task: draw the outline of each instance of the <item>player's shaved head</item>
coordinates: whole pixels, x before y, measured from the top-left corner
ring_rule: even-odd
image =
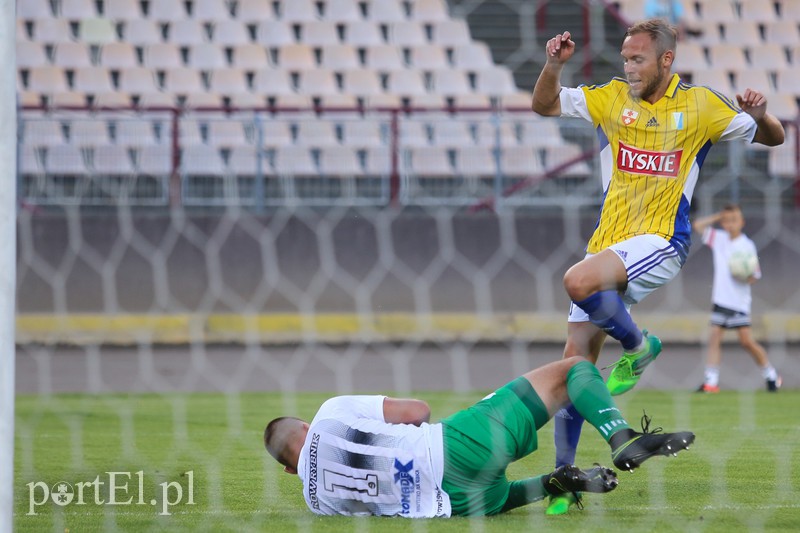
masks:
[[[284,466],[292,468],[296,468],[296,460],[293,456],[292,451],[292,445],[298,441],[302,444],[305,437],[307,424],[303,420],[293,417],[281,417],[273,420],[267,424],[264,434],[264,445],[271,456]]]
[[[628,28],[625,37],[632,36],[638,34],[647,34],[656,46],[656,55],[660,57],[665,51],[670,50],[675,51],[676,47],[678,33],[676,28],[663,19],[656,18],[654,19],[649,19],[639,22]]]

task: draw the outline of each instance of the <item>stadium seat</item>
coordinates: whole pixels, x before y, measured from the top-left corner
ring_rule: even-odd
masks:
[[[73,86],[75,90],[93,94],[113,92],[114,88],[112,87],[109,72],[105,67],[83,67],[75,70]]]
[[[18,68],[47,67],[50,63],[45,52],[44,46],[40,43],[32,41],[16,41],[16,59]]]
[[[222,47],[214,43],[204,43],[195,45],[189,48],[188,59],[188,65],[199,70],[208,70],[224,68],[228,66],[226,55]]]
[[[798,171],[796,163],[796,130],[793,128],[788,128],[786,132],[786,137],[785,142],[781,145],[768,150],[768,167],[770,174],[785,178],[795,179]]]
[[[380,45],[385,42],[382,36],[378,25],[373,21],[356,21],[346,24],[345,29],[345,42],[357,47],[363,47]]]
[[[411,18],[423,22],[435,22],[448,20],[449,17],[446,3],[442,0],[413,0],[411,3]]]
[[[26,91],[18,91],[18,105],[23,108],[30,107],[37,107],[43,105],[42,99],[42,95],[37,92]]]
[[[299,72],[299,83],[297,89],[298,93],[317,96],[335,94],[339,92],[334,75],[332,70],[320,68]]]
[[[781,120],[795,120],[798,116],[798,109],[797,96],[794,94],[776,93],[769,96],[768,103],[768,111]]]
[[[356,50],[354,47],[348,44],[336,44],[338,45],[326,46],[322,51],[321,66],[337,70],[346,70],[360,68],[360,64]]]
[[[336,23],[329,21],[315,21],[304,22],[301,26],[301,36],[300,40],[305,44],[315,47],[322,47],[336,45],[340,42],[338,33]]]
[[[278,49],[277,59],[277,63],[282,69],[301,70],[309,70],[315,67],[315,59],[313,49],[309,46],[305,44],[291,44],[283,46]]]
[[[777,73],[777,81],[776,88],[778,93],[792,94],[796,95],[800,94],[800,69],[796,68],[786,69]]]
[[[503,108],[522,109],[529,110],[531,106],[531,92],[519,91],[514,93],[501,96],[500,100]]]
[[[761,35],[758,24],[750,21],[733,21],[722,25],[723,42],[730,45],[746,46],[756,44],[762,42]]]
[[[54,175],[65,176],[84,175],[88,173],[83,150],[78,146],[67,144],[62,145],[49,146],[46,151],[45,164],[46,173]]]
[[[144,48],[143,59],[144,66],[153,69],[158,69],[167,70],[177,68],[183,66],[183,61],[179,47],[173,43],[159,43],[149,45]]]
[[[304,146],[285,146],[276,148],[274,158],[274,166],[277,173],[281,175],[292,176],[317,176],[318,172],[311,153],[308,147]]]
[[[782,46],[772,43],[764,43],[749,47],[749,61],[750,65],[757,68],[761,68],[773,71],[781,70],[786,68],[790,68],[791,64],[788,60],[786,51]]]
[[[231,15],[228,4],[225,0],[193,0],[191,17],[197,20],[214,22],[228,19]]]
[[[234,16],[239,20],[246,23],[259,23],[266,20],[270,20],[275,18],[271,2],[266,2],[263,0],[238,0],[235,4]]]
[[[515,146],[518,144],[517,137],[511,122],[501,122],[498,124],[493,123],[490,116],[474,115],[475,125],[475,136],[477,144],[484,146],[496,146],[498,141],[498,132],[500,145],[504,147]]]
[[[23,145],[30,146],[53,146],[65,144],[65,139],[62,125],[60,121],[48,119],[23,119],[22,126],[23,124],[22,133]]]
[[[128,92],[114,91],[115,92],[101,93],[94,96],[94,107],[98,108],[107,107],[128,107],[132,105],[132,97]]]
[[[761,23],[773,22],[778,19],[774,2],[770,1],[766,2],[763,0],[739,0],[739,15],[742,20]]]
[[[406,67],[398,47],[391,45],[382,44],[368,47],[365,54],[366,66],[377,71],[389,71],[404,70]]]
[[[141,174],[156,176],[166,176],[172,174],[173,164],[172,146],[168,144],[157,144],[155,145],[144,145],[134,151],[137,172]]]
[[[231,147],[249,143],[243,125],[240,120],[226,120],[208,120],[208,144],[217,147]]]
[[[545,170],[551,171],[562,165],[566,164],[582,156],[584,151],[578,146],[574,144],[565,144],[560,146],[545,146],[543,155]],[[554,177],[587,177],[591,175],[591,169],[586,161],[575,162],[559,171]]]
[[[734,71],[738,71],[747,68],[747,63],[743,49],[739,46],[724,44],[719,44],[714,46],[709,47],[708,51],[709,55],[709,61],[711,68]]]
[[[224,93],[229,99],[229,105],[234,107],[245,108],[262,108],[266,105],[263,95],[247,92],[242,92],[238,93]]]
[[[313,119],[307,120],[299,120],[297,123],[297,136],[295,144],[300,145],[320,147],[339,144],[333,124],[327,120]]]
[[[87,94],[81,91],[66,91],[64,92],[53,92],[48,95],[50,105],[57,107],[64,107],[77,106],[82,107],[87,105]]]
[[[445,69],[432,72],[432,80],[433,90],[439,94],[454,95],[458,95],[467,94],[472,92],[466,73],[460,70],[452,69]]]
[[[223,163],[218,150],[200,145],[184,146],[181,151],[181,173],[186,175],[195,176],[221,176],[225,174]]]
[[[765,42],[779,45],[792,46],[796,45],[800,39],[800,33],[798,29],[800,22],[798,19],[793,20],[784,19],[771,23],[765,24]]]
[[[90,55],[90,49],[86,44],[78,42],[67,42],[60,43],[53,48],[53,60],[54,64],[67,69],[72,69],[92,66],[92,61]]]
[[[319,19],[319,12],[316,4],[314,0],[283,0],[278,3],[277,15],[279,19],[289,22],[305,22]]]
[[[69,20],[77,20],[95,17],[97,16],[96,6],[94,0],[61,0],[57,3],[59,7],[59,16]],[[26,3],[31,0],[24,0],[17,3]]]
[[[50,18],[54,16],[49,0],[25,0],[17,2],[16,15],[18,19],[26,20]]]
[[[425,32],[421,24],[416,21],[401,21],[392,23],[389,27],[388,36],[389,43],[399,46],[408,47],[422,45],[428,42]]]
[[[163,89],[167,92],[178,94],[186,94],[199,93],[204,91],[204,89],[200,74],[196,69],[185,67],[171,69],[165,73]]]
[[[410,65],[417,69],[430,70],[444,69],[449,67],[446,51],[440,46],[436,44],[426,44],[410,48]]]
[[[267,53],[264,47],[258,44],[241,44],[243,45],[234,46],[232,50],[232,66],[238,68],[254,71],[262,70],[267,68],[269,63]]]
[[[127,146],[138,146],[153,145],[158,143],[158,139],[155,134],[153,121],[147,119],[131,118],[121,119],[116,121],[114,131],[115,133],[114,140],[116,144]]]
[[[692,84],[702,86],[706,86],[720,92],[729,97],[735,92],[735,88],[728,72],[723,69],[710,68],[702,70],[695,71],[692,76]]]
[[[437,43],[444,46],[453,47],[469,44],[471,40],[469,29],[465,20],[461,19],[452,19],[437,22],[433,24],[433,42]]]
[[[513,79],[511,71],[506,67],[497,66],[491,69],[485,69],[476,72],[476,90],[483,93],[494,96],[512,94],[518,91]]]
[[[399,139],[399,143],[401,147],[428,146],[430,145],[429,137],[426,126],[422,121],[411,119],[400,120],[398,131]]]
[[[433,122],[433,143],[438,146],[451,147],[467,146],[474,145],[475,143],[467,123],[460,120],[441,120]]]
[[[125,22],[122,26],[122,40],[134,46],[147,46],[162,43],[163,37],[156,23],[153,21],[145,19],[134,19]]]
[[[476,93],[465,93],[463,94],[457,94],[453,95],[454,104],[456,107],[471,108],[487,108],[491,106],[491,100],[487,95]],[[526,109],[530,109],[530,95],[527,95],[527,102]],[[514,107],[513,104],[508,107]]]
[[[205,139],[203,133],[205,126],[201,126],[201,121],[194,115],[182,118],[179,122],[179,140],[181,145],[198,145],[205,144]]]
[[[351,146],[329,146],[321,149],[320,154],[320,171],[322,175],[348,177],[362,176],[364,173],[356,153]]]
[[[794,0],[779,0],[778,3],[781,15],[784,20],[789,20],[797,22],[800,22],[800,4]]]
[[[557,120],[536,118],[536,119],[523,120],[520,125],[520,144],[536,147],[551,146],[563,146],[565,143],[560,132]],[[528,95],[528,104],[530,107],[530,95]]]
[[[453,62],[455,67],[463,69],[484,69],[494,66],[494,65],[488,45],[482,42],[469,42],[471,43],[455,46],[453,50]]]
[[[261,136],[263,146],[272,147],[289,146],[293,144],[293,140],[288,121],[280,119],[269,118],[261,122]]]
[[[456,166],[458,173],[468,176],[495,177],[497,171],[497,165],[494,154],[492,149],[488,147],[462,147],[456,147]]]
[[[288,45],[295,43],[295,38],[291,26],[283,21],[273,20],[268,19],[260,22],[257,27],[256,34],[258,43],[268,47],[276,47]]]
[[[32,23],[30,29],[27,22],[21,19],[17,19],[16,22],[15,41],[26,41],[31,40],[31,35]]]
[[[131,68],[139,66],[138,59],[135,48],[130,44],[126,42],[105,43],[100,50],[99,59],[99,64],[104,67],[112,69],[116,69]]]
[[[250,145],[236,145],[232,147],[227,163],[227,171],[234,176],[247,176],[251,177],[256,176],[258,169],[258,160],[257,147]],[[261,161],[262,173],[267,173],[270,168],[266,157]]]
[[[185,20],[174,21],[167,25],[167,41],[182,46],[195,45],[205,43],[209,40],[204,24],[197,20],[191,19],[183,19]]]
[[[389,148],[383,147],[368,147],[365,151],[365,160],[364,171],[365,175],[382,177],[389,176],[392,170],[392,160]]]
[[[744,70],[734,72],[735,84],[737,92],[741,93],[747,88],[759,91],[766,95],[769,101],[772,95],[777,90],[772,80],[772,76],[767,69],[759,68],[749,68]]]
[[[413,108],[438,109],[446,107],[447,101],[444,95],[433,93],[420,93],[405,96],[408,100],[409,105]]]
[[[38,176],[44,173],[44,167],[42,164],[40,153],[40,149],[31,145],[26,144],[21,146],[19,162],[19,173],[26,177]]]
[[[147,15],[149,19],[160,22],[173,22],[185,19],[189,16],[184,9],[184,2],[180,0],[160,0],[153,2],[149,2],[149,9]]]
[[[270,95],[282,95],[294,93],[289,76],[287,71],[279,69],[267,69],[256,72],[253,80],[254,92]]]
[[[324,94],[319,96],[319,101],[321,106],[327,108],[354,108],[358,107],[358,98],[353,95],[341,93],[331,93],[329,94]]]
[[[348,146],[364,147],[372,147],[385,146],[388,141],[387,137],[388,133],[388,124],[377,119],[366,116],[362,119],[358,120],[346,120],[342,121],[342,130],[344,140]]]
[[[110,20],[119,21],[128,21],[141,19],[143,15],[141,11],[139,2],[136,0],[104,0],[104,10],[103,15]]]
[[[50,94],[60,92],[68,92],[68,88],[64,71],[61,67],[55,66],[44,66],[42,67],[31,68],[28,77],[28,83],[26,89],[33,92],[37,92],[45,94]]]
[[[532,147],[523,145],[524,146],[509,146],[500,151],[501,160],[500,169],[503,175],[514,177],[531,177],[539,175],[543,173],[543,167],[537,154]]]
[[[118,89],[124,91],[135,94],[157,92],[158,90],[153,71],[144,67],[122,68],[119,73]]]
[[[117,33],[112,21],[103,18],[80,19],[78,26],[78,38],[85,43],[96,45],[100,45],[117,41]]]
[[[673,68],[673,72],[681,73],[704,69],[709,67],[703,47],[695,42],[689,41],[681,41],[677,47]]]
[[[423,79],[420,73],[415,70],[397,70],[389,73],[388,78],[387,92],[404,96],[409,96],[422,95],[427,93]]]
[[[55,43],[70,42],[74,40],[74,36],[70,27],[69,21],[65,19],[55,18],[45,18],[33,20],[33,40],[43,43]]]
[[[452,165],[446,149],[438,146],[425,146],[421,147],[412,147],[409,151],[409,169],[412,174],[417,177],[450,177],[454,175],[454,169]]]
[[[357,69],[343,72],[343,91],[349,93],[359,96],[370,96],[382,94],[383,90],[379,81],[374,71],[370,69]]]
[[[700,18],[707,23],[723,23],[732,22],[738,19],[738,15],[733,1],[729,0],[699,0],[698,5]]]
[[[129,150],[126,146],[105,144],[99,144],[92,147],[90,158],[92,173],[97,174],[111,176],[126,176],[135,174],[135,172]]]
[[[231,47],[245,45],[252,42],[248,34],[248,30],[244,24],[238,20],[226,19],[213,21],[212,30],[212,42],[224,46]]]
[[[401,4],[398,0],[367,0],[367,18],[375,22],[384,23],[393,23],[406,20],[406,15]]]
[[[348,22],[362,20],[362,15],[356,0],[326,0],[322,19],[340,22]]]
[[[242,69],[234,68],[223,68],[217,69],[210,72],[209,90],[213,92],[225,95],[244,94],[249,92],[245,74]]]

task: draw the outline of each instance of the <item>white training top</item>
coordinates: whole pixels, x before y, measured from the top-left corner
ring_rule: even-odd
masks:
[[[326,515],[374,515],[414,517],[448,517],[451,513],[450,497],[441,489],[443,472],[443,444],[441,424],[422,424],[418,427],[410,424],[392,424],[385,422],[383,411],[384,396],[340,396],[329,399],[322,405],[311,423],[298,463],[298,474],[302,481],[305,500],[308,506],[314,513]]]
[[[714,270],[712,296],[712,303],[732,310],[750,314],[751,306],[751,289],[750,284],[737,280],[731,273],[729,265],[730,257],[736,252],[745,252],[757,255],[757,250],[754,242],[743,233],[731,240],[729,233],[723,230],[707,227],[702,236],[703,243],[710,247],[712,251]],[[757,280],[761,278],[760,266],[757,266],[754,276]]]

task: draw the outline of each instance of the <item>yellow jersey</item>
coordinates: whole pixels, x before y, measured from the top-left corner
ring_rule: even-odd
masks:
[[[649,234],[659,235],[671,242],[684,260],[690,244],[689,207],[701,167],[709,149],[719,141],[740,138],[752,141],[757,127],[752,117],[742,112],[732,100],[706,87],[694,86],[683,82],[674,73],[665,95],[654,104],[631,96],[627,80],[616,78],[603,85],[584,86],[574,89],[562,88],[560,98],[563,116],[580,117],[592,122],[600,142],[600,163],[604,194],[599,220],[587,247],[588,253],[596,253],[612,245],[638,235]]]

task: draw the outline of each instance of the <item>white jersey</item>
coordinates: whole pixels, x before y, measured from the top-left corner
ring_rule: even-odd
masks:
[[[374,515],[416,517],[447,517],[451,515],[450,497],[441,489],[444,463],[442,431],[441,424],[423,424],[419,427],[409,424],[392,424],[385,422],[383,412],[384,396],[340,396],[328,400],[322,405],[311,423],[298,463],[298,474],[302,481],[305,500],[308,506],[314,513],[326,515]]]
[[[702,235],[703,243],[710,247],[712,251],[714,270],[712,296],[712,303],[728,309],[750,314],[751,304],[751,289],[750,284],[737,280],[731,273],[729,265],[730,257],[736,252],[745,252],[757,255],[757,250],[754,243],[746,235],[742,234],[731,240],[729,233],[723,230],[707,227]],[[760,279],[761,275],[760,267],[757,267],[754,275],[755,279]]]

